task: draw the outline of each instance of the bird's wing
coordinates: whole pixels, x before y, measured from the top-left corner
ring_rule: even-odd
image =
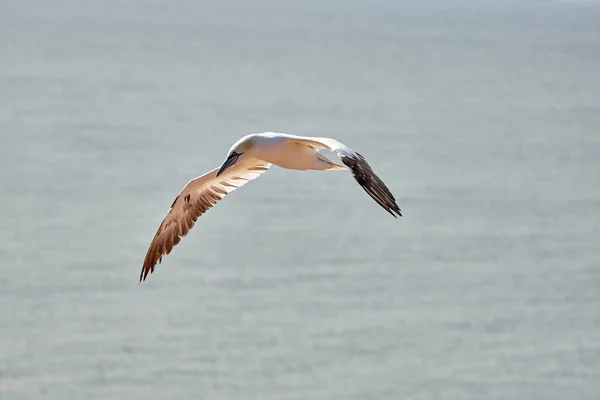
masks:
[[[384,183],[374,172],[363,156],[337,140],[329,138],[301,138],[300,141],[318,150],[323,148],[335,152],[346,166],[351,170],[355,179],[359,184],[378,204],[395,217],[402,216],[401,211],[394,197],[388,188]]]
[[[163,220],[150,245],[146,255],[140,277],[140,281],[145,280],[148,274],[153,272],[156,264],[162,262],[162,257],[168,254],[192,228],[198,218],[228,194],[252,180],[258,177],[269,168],[271,164],[254,158],[241,160],[217,177],[217,168],[189,182],[175,199],[168,213]]]

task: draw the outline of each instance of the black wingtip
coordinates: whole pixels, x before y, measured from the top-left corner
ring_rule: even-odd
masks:
[[[402,217],[399,205],[397,205],[394,197],[382,180],[377,176],[361,154],[356,153],[351,157],[345,156],[341,158],[342,162],[351,169],[355,179],[364,190],[386,211],[396,218],[399,216]]]
[[[147,268],[145,264],[142,269],[140,274],[139,283],[145,281],[148,275],[153,272],[154,268]]]

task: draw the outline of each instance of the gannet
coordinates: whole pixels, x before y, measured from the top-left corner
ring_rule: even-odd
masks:
[[[235,143],[230,149],[225,160],[220,167],[188,182],[173,202],[168,212],[158,229],[148,249],[140,275],[140,281],[145,280],[148,274],[153,272],[157,263],[161,263],[163,256],[167,256],[195,224],[196,220],[225,196],[250,181],[258,177],[273,165],[292,170],[350,170],[358,183],[377,203],[394,217],[402,216],[401,211],[393,195],[383,182],[374,172],[363,156],[335,139],[318,137],[306,137],[280,133],[267,132],[246,135]],[[332,151],[343,161],[344,166],[334,163],[318,151],[324,149]]]

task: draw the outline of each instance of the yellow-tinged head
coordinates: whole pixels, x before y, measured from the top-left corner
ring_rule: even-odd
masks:
[[[247,156],[252,149],[254,145],[253,135],[248,135],[242,138],[231,147],[229,151],[226,159],[222,165],[217,172],[215,176],[218,176],[224,172],[227,169],[234,165],[239,159],[245,155]]]

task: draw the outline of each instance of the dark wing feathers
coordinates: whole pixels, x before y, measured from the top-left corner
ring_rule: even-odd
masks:
[[[378,204],[392,215],[397,218],[396,214],[402,216],[401,211],[394,197],[388,188],[378,176],[374,172],[363,156],[358,153],[355,153],[350,156],[344,155],[340,157],[343,163],[350,168],[355,179],[359,184]]]
[[[402,216],[400,209],[394,197],[388,188],[378,176],[374,172],[363,156],[348,147],[344,144],[334,139],[330,138],[318,137],[320,138],[304,138],[305,141],[316,146],[318,148],[326,148],[335,152],[346,166],[352,171],[355,179],[366,192],[383,208],[395,217]]]

